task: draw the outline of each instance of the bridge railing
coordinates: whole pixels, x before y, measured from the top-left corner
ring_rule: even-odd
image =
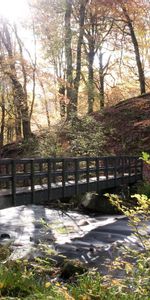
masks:
[[[40,188],[47,189],[50,196],[51,189],[61,186],[64,197],[67,186],[75,185],[75,194],[77,194],[79,185],[86,184],[86,191],[90,190],[91,182],[96,182],[98,187],[100,182],[113,180],[115,183],[119,178],[123,184],[124,178],[128,177],[129,181],[134,176],[135,180],[142,177],[142,161],[137,157],[123,156],[117,157],[113,156],[109,157],[85,157],[53,158],[36,158],[14,159],[0,159],[0,191],[4,194],[8,192],[12,195],[13,201],[15,203],[16,194],[24,190],[29,191],[32,195],[32,199],[34,202],[35,195],[35,191]]]

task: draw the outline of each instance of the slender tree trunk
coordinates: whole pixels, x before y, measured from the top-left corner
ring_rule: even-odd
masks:
[[[61,84],[59,88],[59,96],[60,110],[60,115],[63,120],[65,117],[66,110],[65,99],[65,88],[64,84]]]
[[[93,44],[91,44],[90,49],[88,55],[88,113],[89,113],[93,112],[94,96],[94,81],[93,83],[94,77],[94,72],[93,68],[94,56],[95,56]]]
[[[14,106],[15,122],[15,128],[16,138],[17,140],[21,139],[22,135],[22,131],[21,127],[22,129],[21,122],[21,115],[20,106],[18,106],[18,101],[16,99],[15,94],[15,90],[14,92],[14,96],[13,94],[14,102]]]
[[[103,55],[100,51],[99,58],[99,84],[100,82],[99,87],[99,94],[100,104],[100,108],[101,110],[104,106],[104,100],[105,102],[104,95],[104,76],[103,61]]]
[[[146,91],[146,87],[145,80],[144,71],[141,60],[140,54],[139,47],[135,32],[133,27],[132,22],[125,7],[122,4],[122,9],[127,21],[128,26],[130,31],[131,38],[133,45],[135,54],[136,62],[138,70],[139,81],[140,83],[140,88],[141,94],[145,93]]]
[[[86,5],[88,2],[88,0],[82,0],[80,5],[79,14],[79,36],[77,46],[77,54],[76,71],[76,76],[74,80],[74,86],[73,101],[76,107],[76,112],[77,110],[77,105],[78,97],[79,87],[81,75],[81,64],[82,52],[82,48],[84,32],[84,25],[85,17]]]
[[[0,140],[0,147],[2,147],[4,143],[4,136],[5,120],[5,101],[4,90],[2,90],[1,101],[2,99],[1,104],[1,125]]]
[[[44,98],[45,106],[46,114],[48,127],[50,130],[51,125],[49,113],[48,104],[47,97]]]
[[[93,66],[95,54],[95,31],[97,26],[95,24],[95,18],[91,13],[90,17],[90,21],[91,25],[90,29],[88,33],[88,47],[89,51],[87,51],[88,65],[88,86],[87,84],[88,90],[88,113],[89,113],[93,112],[94,98],[94,73]]]
[[[34,108],[35,99],[36,93],[36,67],[33,67],[32,82],[33,80],[32,95],[32,99],[30,111],[30,117],[29,115],[30,119],[31,120]]]
[[[36,77],[37,61],[37,44],[35,30],[34,21],[32,25],[33,31],[34,47],[34,61],[32,62],[33,66],[32,81],[32,101],[30,111],[30,115],[29,113],[30,120],[31,120],[33,112],[35,100],[36,90]]]
[[[27,77],[24,61],[23,54],[22,43],[18,35],[17,27],[15,23],[14,28],[14,30],[17,42],[19,47],[20,55],[20,59],[22,71],[23,77],[23,90],[26,97],[27,99]]]
[[[25,68],[24,60],[23,55],[22,43],[18,35],[17,28],[15,24],[14,26],[14,30],[16,38],[18,43],[21,59],[21,63],[23,78],[24,79],[23,86],[22,86],[19,82],[18,87],[14,85],[14,89],[16,101],[17,108],[18,128],[17,127],[18,134],[18,138],[20,134],[21,136],[21,127],[20,116],[22,120],[23,135],[25,139],[26,139],[31,135],[30,124],[26,124],[28,123],[28,118],[30,118],[28,110],[27,95],[27,76]],[[22,93],[22,96],[23,102],[20,110],[18,106],[19,104],[17,93]],[[16,70],[14,65],[13,67],[13,71],[15,68],[15,72],[16,78],[17,80],[17,75]],[[30,123],[30,120],[29,121]]]
[[[66,59],[67,73],[66,71],[67,77],[67,97],[69,101],[67,112],[67,119],[71,119],[77,116],[77,110],[78,94],[80,81],[81,73],[81,65],[82,49],[84,30],[84,25],[85,15],[86,5],[88,2],[88,0],[81,0],[79,11],[79,35],[77,45],[77,54],[76,67],[75,78],[73,78],[72,54],[71,43],[72,39],[71,24],[72,4],[72,0],[66,0],[66,4],[65,23],[65,53]]]
[[[46,113],[47,121],[48,128],[50,128],[51,125],[49,112],[48,103],[46,95],[44,86],[42,81],[39,77],[38,79],[43,92],[44,98],[45,109]]]
[[[66,88],[67,92],[67,97],[69,101],[69,102],[67,110],[67,119],[71,119],[72,115],[72,112],[76,110],[72,102],[72,96],[73,80],[73,76],[72,57],[72,44],[71,46],[72,38],[71,24],[72,6],[72,0],[66,0],[65,22],[65,49],[66,67],[66,76],[67,84]]]

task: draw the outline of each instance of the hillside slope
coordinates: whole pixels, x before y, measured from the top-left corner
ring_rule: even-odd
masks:
[[[93,114],[94,118],[102,125],[106,133],[107,142],[105,146],[108,153],[115,154],[141,154],[141,151],[145,151],[150,152],[150,93],[142,96],[136,97],[129,99],[125,100],[114,106],[104,109],[103,113],[99,112]]]
[[[5,145],[0,150],[0,157],[29,157],[54,156],[52,155],[61,156],[66,156],[87,155],[85,154],[91,151],[84,151],[92,145],[93,151],[90,155],[141,155],[142,150],[143,151],[150,153],[150,93],[142,96],[136,97],[122,101],[118,104],[108,108],[106,108],[102,111],[93,113],[90,115],[96,120],[93,123],[86,120],[87,117],[77,120],[75,128],[74,128],[66,122],[62,124],[57,125],[57,127],[50,130],[45,130],[43,135],[41,131],[38,136],[36,133],[28,143],[21,141]],[[75,151],[75,143],[77,148],[80,148],[81,151]],[[53,149],[53,148],[55,148],[55,155]]]

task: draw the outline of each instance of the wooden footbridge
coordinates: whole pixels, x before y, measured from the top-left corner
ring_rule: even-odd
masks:
[[[110,157],[92,157],[62,158],[14,159],[0,159],[0,209],[16,205],[39,204],[48,203],[53,200],[68,197],[93,191],[98,192],[119,186],[123,184],[129,185],[137,182],[137,181],[142,179],[143,167],[142,160],[134,156],[119,156],[121,157],[112,156]]]

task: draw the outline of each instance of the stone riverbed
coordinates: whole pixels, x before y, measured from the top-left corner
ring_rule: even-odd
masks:
[[[27,258],[33,258],[36,256],[43,255],[43,249],[51,253],[52,257],[57,260],[59,256],[66,257],[70,259],[78,259],[86,264],[87,266],[96,268],[103,273],[106,273],[106,263],[110,264],[114,259],[118,252],[118,247],[123,244],[129,244],[134,247],[140,246],[137,240],[133,235],[129,226],[127,218],[121,215],[97,215],[93,214],[89,215],[84,214],[77,211],[69,211],[63,213],[59,210],[50,209],[43,206],[29,205],[31,206],[21,206],[0,210],[0,244],[11,244],[12,251],[10,259]]]

